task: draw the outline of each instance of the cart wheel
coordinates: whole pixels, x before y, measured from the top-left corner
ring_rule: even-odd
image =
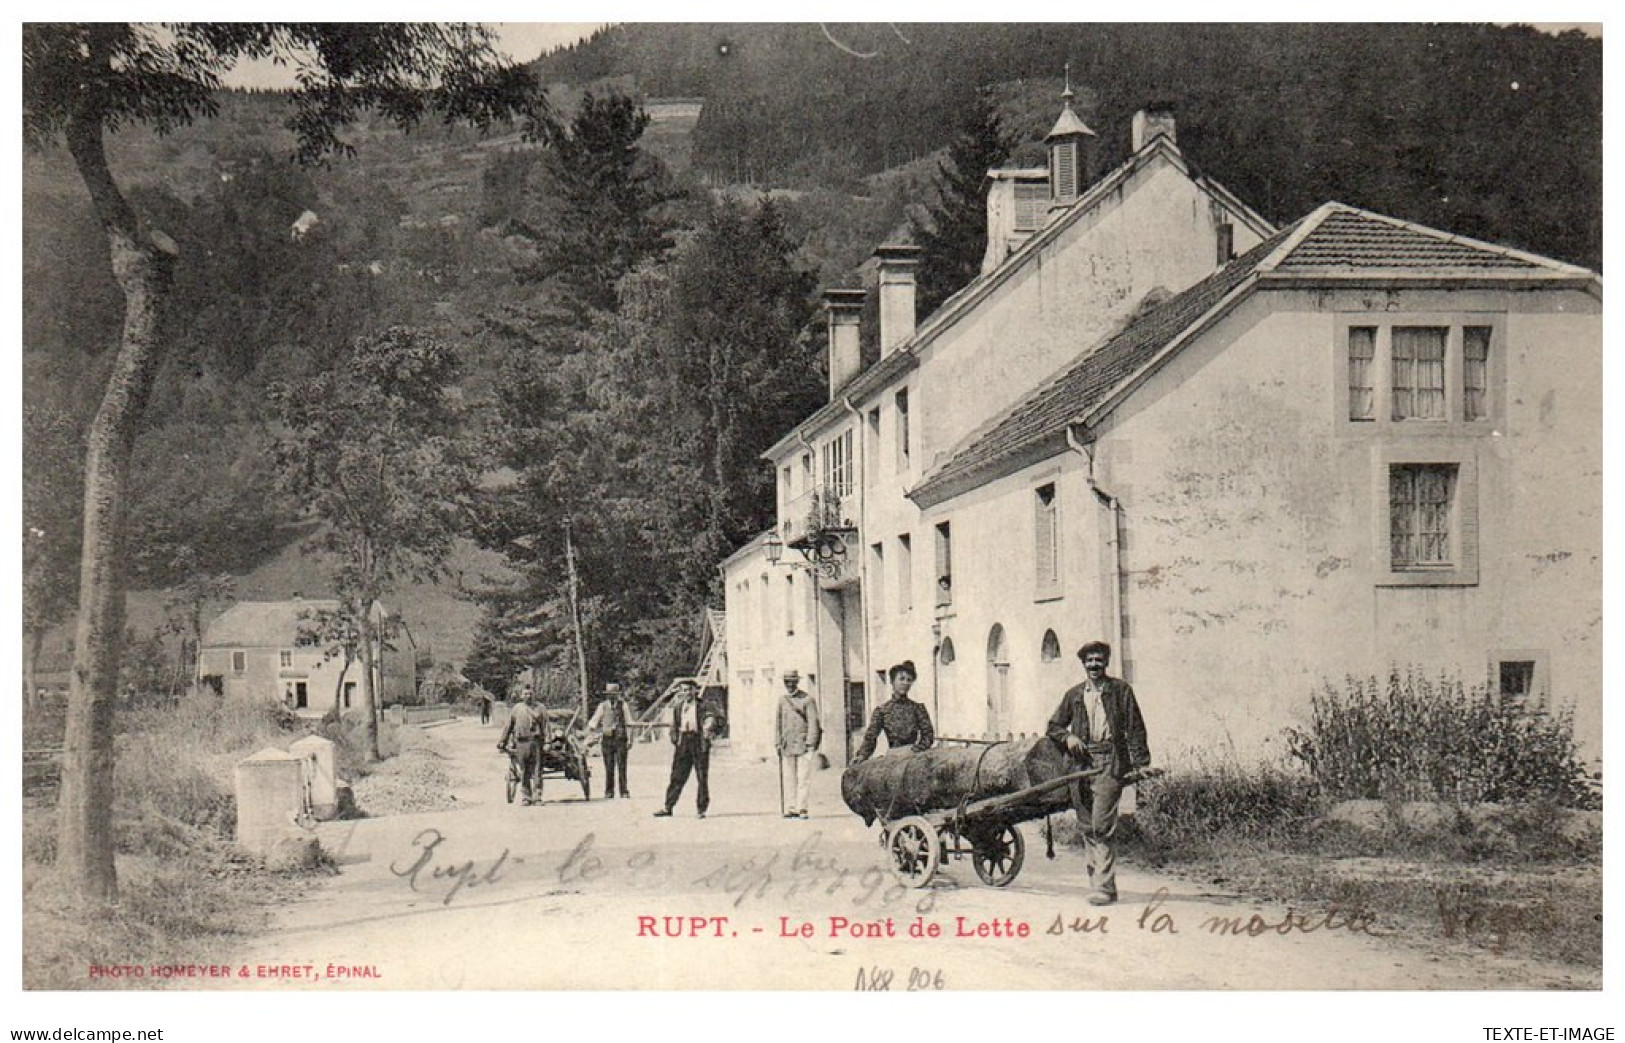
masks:
[[[591,773],[590,766],[584,756],[581,762],[579,773],[580,777],[580,783],[584,799],[590,801],[590,785]]]
[[[908,887],[921,888],[930,883],[939,867],[941,859],[941,842],[935,827],[923,817],[911,816],[899,821],[890,828],[888,849],[892,871],[899,881]]]
[[[506,797],[509,804],[513,804],[520,781],[519,774],[511,760],[509,766],[506,777]]]
[[[1003,888],[1013,881],[1019,873],[1024,862],[1025,846],[1023,835],[1015,825],[1006,825],[998,828],[996,832],[976,838],[972,859],[974,870],[985,885]]]

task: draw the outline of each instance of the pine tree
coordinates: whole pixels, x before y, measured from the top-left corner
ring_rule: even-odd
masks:
[[[939,166],[936,200],[925,222],[915,221],[915,240],[923,250],[918,275],[918,311],[922,317],[929,316],[950,296],[973,280],[979,273],[986,246],[985,172],[1005,162],[1021,137],[1003,127],[988,89],[976,91],[974,103],[969,106],[946,158]]]

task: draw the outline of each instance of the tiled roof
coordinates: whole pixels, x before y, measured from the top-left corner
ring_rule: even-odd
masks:
[[[1472,270],[1534,271],[1544,267],[1536,262],[1499,247],[1474,242],[1385,217],[1333,204],[1319,223],[1274,269],[1284,273],[1390,269],[1444,269],[1453,272]]]
[[[1143,367],[1165,345],[1259,269],[1260,264],[1290,236],[1295,226],[1277,232],[1209,277],[1162,303],[1077,361],[978,434],[972,434],[954,455],[910,494],[928,500],[934,491],[1016,455],[1085,414],[1119,383]]]
[[[227,609],[206,627],[202,642],[204,647],[283,647],[292,646],[302,621],[300,616],[311,617],[320,610],[337,610],[340,602],[333,600],[301,599],[275,602],[240,602]]]
[[[924,505],[953,494],[950,486],[1001,467],[1021,466],[1026,456],[1045,449],[1147,364],[1164,348],[1249,277],[1337,278],[1383,276],[1597,278],[1585,269],[1503,247],[1464,238],[1335,203],[1328,203],[1287,229],[1279,231],[1214,274],[1154,308],[1037,389],[1023,401],[965,439],[944,463],[909,494]]]
[[[773,459],[780,448],[793,445],[799,435],[814,431],[847,412],[844,399],[859,400],[892,382],[897,376],[918,363],[917,349],[958,318],[1039,255],[1045,246],[1059,236],[1066,227],[1096,208],[1119,200],[1122,188],[1136,172],[1159,157],[1181,165],[1186,163],[1176,144],[1165,135],[1157,135],[1146,146],[1094,183],[1059,216],[1028,237],[1014,253],[991,272],[980,275],[953,294],[920,324],[911,338],[852,379],[836,399],[817,409],[762,454],[762,459]],[[1245,224],[1262,235],[1274,228],[1219,183],[1188,170],[1187,174],[1198,187],[1232,209]],[[1034,168],[1045,174],[1048,168]]]

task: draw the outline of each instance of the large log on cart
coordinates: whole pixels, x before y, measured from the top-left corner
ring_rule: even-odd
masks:
[[[842,776],[842,794],[846,805],[869,825],[877,818],[889,822],[904,816],[951,810],[968,802],[1017,793],[1080,770],[1081,764],[1044,735],[1034,738],[967,746],[939,746],[923,752],[900,750],[849,767]],[[997,817],[1008,822],[1026,821],[1071,808],[1070,786],[1060,785],[999,809]]]

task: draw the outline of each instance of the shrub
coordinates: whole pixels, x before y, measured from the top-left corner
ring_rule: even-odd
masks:
[[[1137,787],[1135,811],[1130,828],[1152,858],[1188,857],[1222,843],[1274,842],[1289,845],[1311,828],[1322,807],[1316,786],[1304,774],[1270,766],[1243,767],[1223,764],[1146,780]]]
[[[1567,807],[1594,807],[1598,801],[1575,749],[1569,716],[1536,713],[1482,685],[1468,689],[1458,678],[1431,679],[1412,669],[1402,675],[1395,669],[1385,682],[1347,678],[1341,691],[1329,682],[1312,700],[1310,725],[1305,730],[1287,729],[1289,754],[1305,765],[1327,798],[1340,799],[1420,800],[1471,803],[1543,800]]]

